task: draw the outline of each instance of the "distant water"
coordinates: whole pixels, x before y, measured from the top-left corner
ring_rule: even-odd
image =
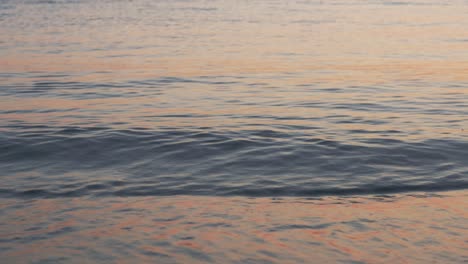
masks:
[[[1,35],[0,50],[0,168],[2,179],[0,196],[5,197],[63,197],[88,195],[115,196],[192,194],[265,196],[367,194],[468,189],[468,3],[464,1],[416,1],[402,2],[380,1],[103,1],[16,1],[2,0],[0,4]]]

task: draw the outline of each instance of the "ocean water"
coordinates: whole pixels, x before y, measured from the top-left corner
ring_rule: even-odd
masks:
[[[2,262],[9,263],[237,263],[447,263],[466,263],[468,256],[467,242],[468,196],[466,192],[445,193],[441,195],[430,194],[379,196],[297,198],[293,197],[267,198],[196,196],[78,198],[64,198],[6,201],[1,206],[0,239]]]
[[[105,207],[115,202],[122,205],[149,200],[156,204],[152,217],[174,201],[173,218],[185,210],[178,199],[195,201],[198,205],[196,212],[201,213],[204,204],[217,200],[235,209],[253,199],[264,205],[273,197],[280,197],[294,208],[297,199],[347,200],[338,211],[353,203],[350,196],[393,197],[389,203],[398,207],[397,198],[423,192],[423,202],[443,191],[466,191],[468,187],[468,1],[412,0],[408,1],[362,0],[284,1],[210,0],[0,0],[0,208],[2,215],[0,254],[13,261],[52,261],[45,256],[17,259],[25,242],[32,248],[40,248],[43,242],[59,239],[64,234],[43,227],[58,221],[75,221],[77,214],[63,215],[63,211],[47,210],[45,222],[35,222],[33,211],[43,211],[43,203],[82,210],[92,223],[94,211],[85,211],[89,202]],[[460,223],[447,228],[450,235],[467,233],[467,203],[449,213]],[[337,258],[327,252],[336,248],[332,242],[320,250],[324,261],[377,261],[380,254]],[[60,258],[55,261],[84,263],[80,256],[87,255],[89,262],[109,262],[112,258],[75,248],[71,258]],[[191,248],[190,260],[221,262],[221,255]],[[187,262],[183,252],[146,256],[164,263]],[[423,206],[415,202],[416,220],[441,211],[429,202]],[[274,254],[265,259],[229,258],[228,262],[285,262]],[[457,251],[449,257],[433,258],[442,262],[464,262],[468,253]],[[65,227],[66,241],[75,240],[77,224]],[[267,231],[276,227],[269,226],[236,226],[241,230]],[[69,257],[70,249],[60,249],[59,243],[41,253],[53,255],[61,250]],[[467,241],[454,239],[434,239],[446,247]],[[170,221],[175,233],[191,225]],[[109,224],[111,220],[96,221],[93,228],[97,230]],[[123,217],[118,210],[105,212],[108,218]],[[349,221],[386,223],[370,217]],[[14,216],[20,213],[30,222],[24,225]],[[378,214],[369,206],[363,209],[369,216]],[[251,232],[235,239],[249,242]],[[322,227],[333,233],[338,227],[332,224]],[[221,208],[214,208],[210,219],[215,219]],[[295,221],[292,215],[282,223],[288,225]],[[423,243],[410,254],[428,248]],[[319,217],[329,221],[331,215],[313,216],[304,219]],[[311,213],[323,205],[311,204]],[[388,219],[395,221],[402,215],[389,215]],[[147,232],[141,225],[137,237]],[[340,237],[339,241],[354,240],[349,237]],[[248,248],[236,248],[239,255]],[[365,197],[379,206],[382,202]],[[7,233],[16,224],[15,234]],[[133,240],[117,242],[130,245]],[[105,243],[94,250],[106,249]],[[402,262],[406,255],[395,258]],[[424,257],[413,261],[426,262]]]

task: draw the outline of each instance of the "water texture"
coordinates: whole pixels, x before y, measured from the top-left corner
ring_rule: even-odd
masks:
[[[468,235],[467,192],[438,195],[385,195],[364,197],[292,198],[199,197],[191,196],[104,198],[63,198],[13,201],[9,200],[0,205],[1,218],[0,227],[0,253],[4,262],[9,263],[135,263],[266,263],[466,263],[468,256],[466,241]]]
[[[268,0],[0,0],[0,262],[13,263],[467,263],[468,133],[468,2],[464,0],[418,0],[398,1],[376,0]]]
[[[74,196],[196,195],[299,196],[385,193],[463,189],[468,188],[468,48],[468,3],[464,1],[415,1],[401,2],[379,1],[103,1],[4,1],[0,2],[1,39],[0,46],[0,165],[2,197],[65,197]]]

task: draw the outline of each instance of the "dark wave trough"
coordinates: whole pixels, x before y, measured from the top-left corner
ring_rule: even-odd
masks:
[[[119,130],[103,127],[40,127],[22,127],[22,133],[1,132],[0,141],[0,170],[2,174],[1,197],[61,197],[91,195],[102,196],[183,195],[300,196],[374,194],[420,191],[441,191],[468,188],[468,166],[466,162],[468,142],[456,140],[441,140],[405,141],[390,139],[362,139],[352,143],[268,130],[216,131],[205,128],[191,130],[172,128],[158,130],[138,129]]]

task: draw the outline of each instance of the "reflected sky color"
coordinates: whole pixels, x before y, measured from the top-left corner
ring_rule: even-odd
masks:
[[[0,178],[0,262],[17,263],[40,261],[58,263],[175,263],[371,263],[466,263],[468,164],[468,4],[467,0],[324,0],[320,1],[252,0],[0,0]]]
[[[290,120],[281,121],[264,118],[255,122],[263,127],[273,124],[318,127],[328,127],[330,131],[344,131],[340,137],[351,131],[389,131],[401,129],[407,131],[394,137],[417,139],[445,137],[465,137],[468,75],[468,53],[466,46],[468,39],[468,7],[464,1],[453,1],[449,4],[428,0],[401,2],[371,1],[304,1],[292,3],[279,1],[260,2],[244,1],[140,1],[56,1],[52,4],[29,3],[16,6],[12,1],[3,1],[1,34],[8,37],[1,42],[0,70],[4,77],[2,84],[8,91],[14,87],[45,82],[58,93],[48,92],[39,98],[22,98],[2,96],[2,119],[9,121],[24,120],[30,123],[53,123],[59,125],[81,124],[84,118],[88,124],[104,124],[116,120],[125,127],[183,126],[192,125],[211,127],[219,125],[221,119],[229,129],[246,129],[252,124],[250,116],[262,114]],[[191,83],[159,90],[154,80],[167,77],[195,78],[229,76],[224,84]],[[372,128],[364,122],[336,123],[333,116],[343,116],[345,120],[397,120]],[[353,101],[383,106],[377,112],[347,107]],[[84,97],[88,100],[77,100],[84,93],[93,93],[101,85],[115,85],[119,89]],[[73,91],[74,85],[67,82],[89,83],[89,87]],[[309,101],[325,102],[313,109],[300,103]],[[455,104],[457,111],[445,113],[446,103]],[[426,119],[427,111],[411,111],[418,105],[432,113]],[[185,115],[186,118],[163,118],[171,115]],[[320,121],[294,120],[294,116]],[[324,88],[339,88],[344,90],[336,92]],[[67,89],[66,94],[60,94],[60,88]],[[115,93],[126,98],[115,98]]]
[[[81,76],[106,71],[107,75],[97,77],[126,76],[193,76],[256,73],[270,73],[308,71],[318,69],[337,71],[338,77],[343,68],[365,73],[370,69],[375,73],[387,74],[396,71],[405,76],[436,73],[442,71],[447,79],[466,74],[468,53],[466,49],[468,20],[467,16],[468,8],[464,1],[452,1],[448,4],[435,1],[413,1],[397,3],[381,1],[305,1],[292,3],[279,1],[271,1],[264,3],[248,1],[138,1],[129,2],[123,1],[56,1],[52,4],[32,4],[16,5],[11,1],[2,2],[2,35],[10,36],[1,43],[3,47],[0,68],[2,72],[24,72],[33,71],[77,73]],[[367,76],[370,82],[377,76]]]
[[[419,194],[412,195],[327,198],[286,198],[282,199],[256,198],[187,197],[78,199],[50,199],[18,203],[5,200],[0,204],[2,223],[16,221],[16,226],[0,225],[3,240],[12,239],[14,247],[2,249],[3,259],[12,262],[35,260],[90,262],[116,261],[126,263],[130,261],[168,263],[207,263],[243,263],[250,262],[281,263],[320,262],[397,263],[461,263],[466,257],[466,247],[468,208],[466,192],[452,192],[441,195]]]

